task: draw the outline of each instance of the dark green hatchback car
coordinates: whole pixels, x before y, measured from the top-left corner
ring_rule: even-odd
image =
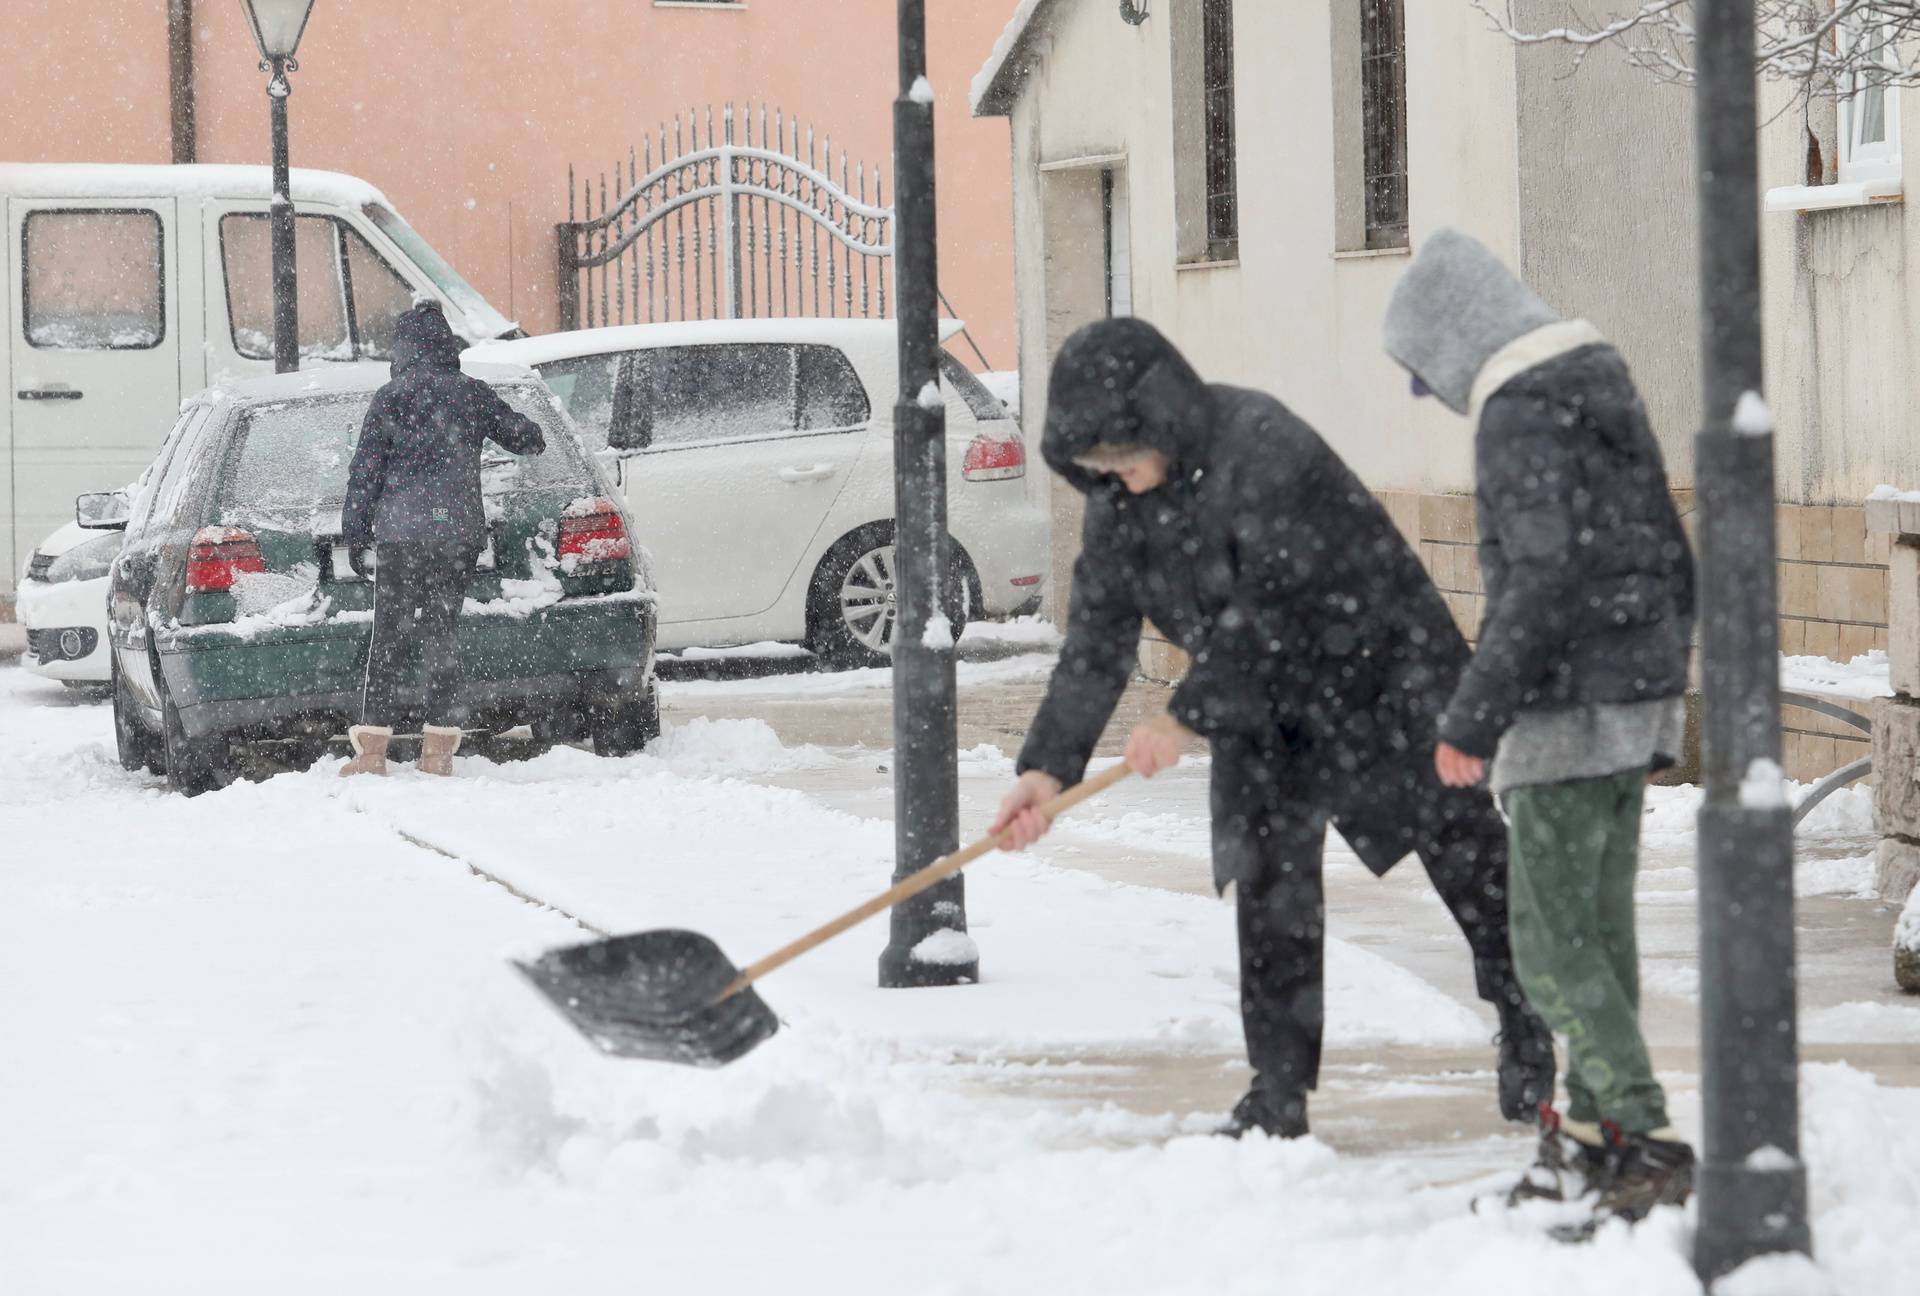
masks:
[[[231,781],[238,744],[284,742],[311,760],[358,718],[376,582],[355,575],[338,537],[350,457],[372,394],[389,376],[385,365],[346,365],[213,388],[190,401],[141,485],[130,494],[81,497],[81,525],[127,530],[107,594],[115,724],[122,764],[163,773],[183,792],[199,793]],[[469,731],[500,732],[526,723],[551,741],[589,739],[602,755],[635,751],[659,732],[659,706],[652,666],[656,621],[654,591],[625,506],[550,393],[530,369],[472,363],[465,367],[543,428],[547,452],[522,458],[488,445],[482,471],[489,538],[457,628]]]

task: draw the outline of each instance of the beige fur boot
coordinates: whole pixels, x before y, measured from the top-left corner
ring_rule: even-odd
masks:
[[[354,755],[340,770],[342,777],[363,774],[385,776],[387,772],[386,754],[392,734],[391,728],[371,726],[354,726],[349,728],[348,735]]]
[[[425,773],[441,776],[450,776],[452,772],[452,759],[461,744],[462,732],[459,728],[427,725],[423,729],[422,750],[415,767]]]

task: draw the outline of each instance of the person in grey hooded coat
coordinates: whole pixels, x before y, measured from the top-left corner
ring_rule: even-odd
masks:
[[[1544,1108],[1539,1158],[1514,1195],[1564,1197],[1597,1186],[1605,1208],[1632,1217],[1687,1194],[1693,1152],[1672,1130],[1639,1026],[1633,891],[1644,786],[1651,771],[1673,764],[1681,752],[1694,595],[1691,556],[1646,412],[1622,357],[1588,322],[1562,319],[1478,242],[1455,230],[1431,235],[1396,288],[1385,321],[1385,349],[1412,374],[1416,388],[1473,420],[1479,550],[1488,603],[1475,654],[1439,720],[1435,770],[1452,787],[1490,782],[1509,816],[1512,942],[1518,973],[1534,1006],[1568,1042],[1567,1112]]]
[[[1504,829],[1484,792],[1442,787],[1431,768],[1435,721],[1467,660],[1466,644],[1442,598],[1379,501],[1312,429],[1274,398],[1258,391],[1204,383],[1167,339],[1143,320],[1114,319],[1087,326],[1067,340],[1053,366],[1042,450],[1048,465],[1087,498],[1080,553],[1075,562],[1065,645],[1018,762],[1020,777],[994,824],[1025,846],[1047,829],[1035,806],[1078,779],[1130,676],[1144,619],[1179,644],[1192,659],[1162,718],[1134,732],[1127,759],[1147,776],[1175,762],[1183,732],[1204,736],[1210,747],[1214,883],[1237,890],[1243,1024],[1255,1079],[1224,1132],[1306,1133],[1306,1095],[1317,1083],[1323,1020],[1323,842],[1332,825],[1376,875],[1415,853],[1471,945],[1479,992],[1500,1013],[1499,1100],[1509,1119],[1527,1118],[1554,1086],[1551,1041],[1513,979],[1506,926]]]

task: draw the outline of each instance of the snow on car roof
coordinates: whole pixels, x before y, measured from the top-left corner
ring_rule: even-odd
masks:
[[[890,345],[896,329],[894,320],[868,319],[779,318],[775,319],[710,320],[616,326],[564,331],[530,338],[492,341],[477,345],[470,353],[491,360],[536,365],[566,358],[644,348],[725,343],[783,342],[826,344],[857,348]],[[960,320],[941,320],[940,338],[943,342],[959,333],[964,326]]]
[[[59,198],[100,197],[182,197],[268,199],[271,195],[271,169],[265,166],[186,164],[182,165],[134,165],[79,163],[0,163],[0,194],[16,197]],[[371,202],[388,202],[376,187],[352,175],[297,167],[290,172],[292,195],[296,201],[325,202],[355,207]]]
[[[206,393],[210,398],[228,398],[244,403],[285,400],[318,395],[343,395],[374,391],[387,382],[391,373],[389,364],[367,362],[332,365],[226,383]],[[538,375],[523,364],[468,359],[462,357],[462,372],[493,384],[517,381],[538,381]]]

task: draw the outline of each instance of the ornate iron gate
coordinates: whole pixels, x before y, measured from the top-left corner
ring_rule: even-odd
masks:
[[[611,189],[605,172],[580,182],[569,167],[569,221],[556,225],[561,328],[690,319],[794,316],[884,317],[888,312],[893,210],[885,205],[880,169],[852,163],[847,153],[776,109],[737,110],[730,103],[721,109],[720,137],[716,139],[714,109],[678,116],[614,167]]]

